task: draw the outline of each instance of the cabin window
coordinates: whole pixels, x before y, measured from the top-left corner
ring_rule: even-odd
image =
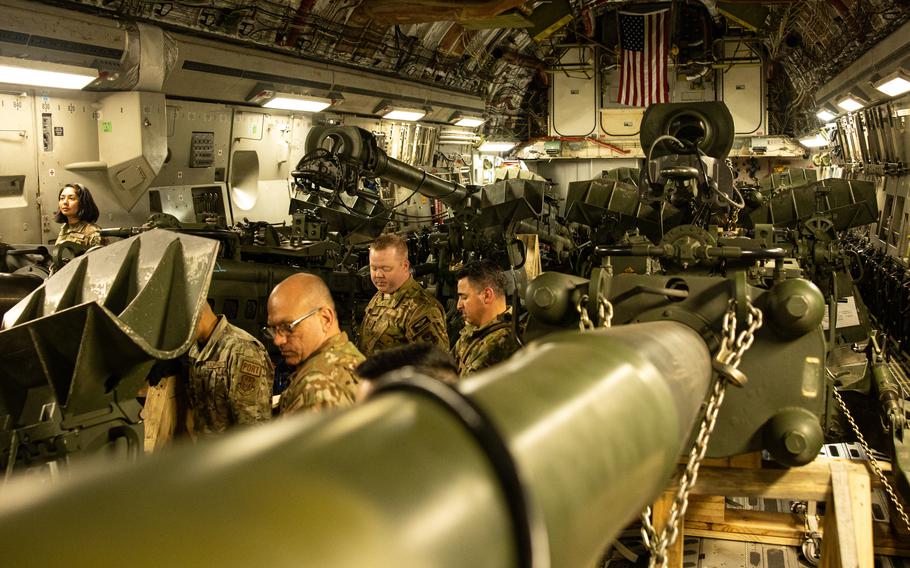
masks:
[[[237,314],[239,305],[237,299],[226,299],[223,304],[223,314],[230,320],[236,319]]]
[[[257,315],[257,301],[250,299],[246,303],[244,315],[245,319],[250,320],[255,320]]]

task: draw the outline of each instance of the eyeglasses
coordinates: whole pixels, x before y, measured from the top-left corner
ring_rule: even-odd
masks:
[[[268,339],[273,340],[278,336],[287,337],[291,335],[296,327],[305,320],[313,315],[323,308],[321,307],[316,307],[297,319],[289,323],[282,323],[275,326],[262,326],[262,332]]]

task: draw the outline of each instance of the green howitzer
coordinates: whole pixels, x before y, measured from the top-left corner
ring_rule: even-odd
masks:
[[[70,478],[50,488],[29,478],[9,481],[0,494],[0,541],[6,566],[119,566],[129,557],[131,566],[216,565],[420,567],[591,566],[625,525],[663,490],[690,435],[711,380],[711,355],[702,337],[681,322],[653,322],[585,333],[561,332],[534,343],[507,362],[468,379],[457,391],[437,381],[405,371],[386,381],[364,405],[329,415],[297,416],[232,434],[212,443],[176,448],[135,464],[86,463],[70,469]],[[110,522],[127,516],[130,522]]]

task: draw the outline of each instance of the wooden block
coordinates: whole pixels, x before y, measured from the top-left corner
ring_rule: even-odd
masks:
[[[816,461],[802,467],[773,469],[738,469],[711,467],[701,467],[692,494],[779,498],[798,498],[807,500],[824,501],[827,494],[830,476],[830,471],[827,464]],[[678,470],[668,485],[677,486],[680,473]]]
[[[685,523],[685,535],[723,540],[790,546],[801,546],[804,535],[804,526],[795,515],[784,513],[774,513],[759,511],[747,511],[731,509],[726,511],[726,521],[721,523],[700,521],[691,519],[687,516]],[[873,523],[873,551],[877,555],[910,557],[910,542],[889,530],[889,525],[885,523]]]
[[[871,485],[868,474],[864,466],[832,461],[829,465],[831,471],[830,496],[827,502],[826,511],[820,568],[872,568],[873,562],[871,501],[870,496]]]
[[[664,492],[652,506],[652,522],[656,533],[660,534],[668,519],[675,494],[675,490]],[[683,562],[684,527],[680,525],[678,534],[674,543],[668,547],[666,552],[667,556],[667,564],[668,568],[682,568]]]
[[[518,234],[515,236],[525,244],[525,261],[524,268],[529,282],[541,273],[541,264],[540,257],[539,238],[537,234]]]
[[[760,469],[762,466],[762,456],[761,452],[749,452],[749,453],[723,458],[706,458],[702,460],[702,467],[723,467],[749,469]],[[682,464],[686,464],[688,460],[688,456],[680,456],[678,463]]]
[[[146,453],[151,453],[171,443],[175,436],[184,430],[185,405],[181,399],[181,390],[179,386],[179,376],[169,376],[161,379],[156,386],[148,388],[145,404],[141,413],[144,421],[144,448]]]
[[[688,505],[685,516],[686,521],[697,521],[723,523],[725,520],[725,498],[722,496],[713,496],[691,495],[688,501]]]
[[[730,457],[729,459],[730,463],[730,467],[734,468],[755,469],[760,469],[762,466],[762,452],[757,451]]]
[[[796,546],[802,543],[804,528],[802,523],[797,522],[795,516],[784,513],[770,513],[759,511],[747,511],[731,509],[726,511],[726,521],[721,523],[711,522],[700,522],[686,518],[686,535],[744,542],[755,542],[765,544]]]

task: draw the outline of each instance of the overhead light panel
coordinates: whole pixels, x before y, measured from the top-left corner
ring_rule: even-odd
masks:
[[[381,116],[385,119],[389,120],[412,121],[416,121],[422,118],[426,115],[426,112],[418,109],[394,109]]]
[[[473,128],[477,127],[483,124],[485,121],[484,119],[476,117],[465,117],[460,119],[454,123],[455,126]]]
[[[828,123],[834,120],[838,116],[827,109],[820,109],[815,115],[823,122]]]
[[[837,106],[843,109],[848,112],[853,112],[858,110],[864,107],[865,105],[864,101],[863,101],[857,97],[851,95],[844,98],[837,102]]]
[[[279,95],[262,105],[264,108],[268,108],[299,111],[304,112],[319,112],[331,106],[334,101],[330,99],[315,97],[287,95]]]
[[[279,92],[271,89],[255,89],[253,93],[248,97],[248,101],[266,108],[296,111],[303,112],[319,112],[335,104],[337,100],[330,98],[319,97]]]
[[[451,118],[449,122],[455,126],[470,128],[475,128],[485,123],[486,121],[483,117],[474,115],[464,115],[460,113],[456,113]]]
[[[807,148],[816,148],[820,147],[827,146],[829,142],[825,137],[820,134],[816,133],[815,135],[804,137],[799,139],[799,143],[803,146]]]
[[[505,152],[510,150],[516,146],[516,142],[506,141],[485,141],[479,146],[478,151],[492,153]]]
[[[416,121],[422,118],[427,114],[429,109],[425,108],[406,107],[395,105],[387,101],[384,101],[374,109],[374,113],[379,115],[384,119],[388,120],[407,121]]]
[[[894,97],[910,91],[910,76],[901,69],[898,70],[875,82],[874,87],[881,92],[891,97]]]
[[[67,89],[81,89],[98,78],[98,71],[94,69],[69,65],[7,57],[0,57],[0,83]]]

